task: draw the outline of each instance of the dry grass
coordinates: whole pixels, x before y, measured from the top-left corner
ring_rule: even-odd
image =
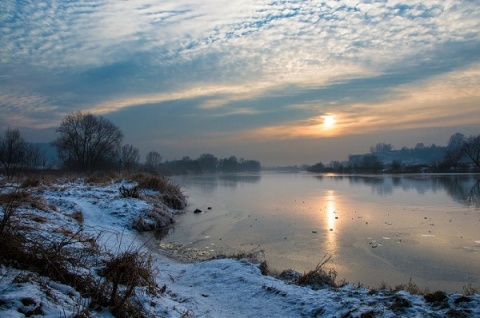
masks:
[[[40,184],[40,180],[37,178],[31,177],[27,177],[20,185],[21,188],[27,188],[38,187]]]
[[[91,174],[86,177],[84,182],[88,184],[99,185],[105,185],[115,180],[118,180],[118,173],[111,171],[106,171],[108,172],[103,171],[99,171]]]
[[[325,264],[331,259],[331,256],[327,257],[327,255],[325,255],[322,260],[314,269],[309,271],[310,272],[305,273],[298,278],[298,285],[303,286],[310,286],[314,290],[323,288],[326,286],[331,287],[335,287],[337,286],[335,282],[337,276],[337,272],[333,269],[327,269],[329,270],[324,269]]]
[[[37,200],[27,192],[23,190],[19,190],[15,188],[12,192],[0,194],[0,205],[3,209],[3,217],[0,223],[0,234],[10,229],[13,216],[16,214],[17,210],[20,206],[25,205],[29,203],[31,204]]]
[[[119,189],[120,193],[123,198],[139,198],[140,196],[138,189],[138,186],[131,187],[121,186]]]
[[[217,259],[234,259],[239,260],[246,259],[250,262],[258,264],[262,264],[265,262],[264,266],[266,270],[268,267],[265,260],[265,255],[264,250],[259,250],[253,249],[255,250],[247,251],[249,252],[244,251],[236,253],[230,254],[219,254],[212,258]]]
[[[101,305],[108,306],[115,317],[144,317],[142,312],[141,305],[134,301],[135,288],[142,286],[147,287],[147,292],[154,293],[158,290],[155,279],[156,273],[152,268],[153,260],[150,254],[143,252],[138,249],[130,249],[110,257],[106,262],[104,267],[99,273],[104,279],[99,287],[102,292]]]
[[[473,287],[471,283],[468,284],[463,286],[464,295],[467,296],[469,296],[480,293],[479,292],[479,290],[477,288]]]
[[[138,186],[143,189],[147,189],[157,191],[162,194],[162,200],[168,207],[179,210],[184,209],[186,205],[186,200],[184,195],[179,186],[170,182],[165,178],[161,176],[157,176],[143,173],[139,173],[132,176],[132,180],[138,183]]]
[[[90,268],[102,268],[101,260],[106,257],[97,243],[98,238],[85,234],[82,229],[76,232],[69,227],[61,226],[52,230],[52,235],[45,235],[40,228],[30,226],[27,220],[32,220],[44,223],[49,221],[45,218],[25,211],[17,215],[17,209],[22,206],[27,209],[48,208],[44,200],[31,196],[27,191],[15,188],[9,193],[0,194],[0,202],[3,212],[3,217],[0,224],[0,264],[26,270],[70,286],[76,290],[85,298],[90,299],[91,308],[87,309],[83,306],[79,306],[78,317],[88,314],[90,309],[108,307],[116,317],[144,317],[141,305],[135,300],[134,289],[140,286],[147,286],[147,293],[156,291],[155,274],[152,268],[152,257],[135,249],[111,256],[104,263],[103,277],[94,273]],[[79,220],[84,217],[80,211],[71,216]]]
[[[396,285],[394,289],[395,291],[399,291],[403,290],[413,295],[422,295],[429,294],[430,292],[428,288],[423,289],[423,291],[416,283],[415,284],[411,278],[407,284],[404,284]]]
[[[84,217],[82,211],[76,211],[70,214],[70,216],[80,224],[83,224],[84,221]]]

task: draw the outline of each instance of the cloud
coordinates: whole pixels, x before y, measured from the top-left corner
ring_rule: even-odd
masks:
[[[469,95],[478,80],[477,67],[480,42],[480,6],[474,1],[399,1],[285,1],[212,0],[196,1],[149,0],[49,1],[24,0],[20,6],[16,0],[2,0],[0,4],[0,99],[1,120],[39,127],[55,126],[64,114],[78,109],[112,117],[148,106],[161,108],[171,102],[189,112],[183,116],[211,117],[212,123],[201,132],[217,140],[227,140],[240,131],[239,139],[258,140],[307,138],[426,126],[450,125],[471,122],[479,116],[472,105],[478,105],[478,94]],[[336,129],[325,130],[321,120],[326,113],[336,114]],[[463,108],[455,115],[447,106],[448,101]],[[127,120],[143,120],[132,116]]]
[[[245,131],[237,134],[233,139],[239,139],[256,141],[324,138],[327,137],[407,130],[422,128],[432,128],[474,125],[480,121],[480,113],[478,107],[480,100],[480,91],[478,87],[480,80],[480,63],[467,69],[451,72],[426,81],[422,81],[403,85],[396,88],[381,101],[374,103],[356,103],[341,105],[318,105],[320,112],[313,117]],[[324,118],[328,113],[335,116],[336,124],[330,128],[323,126]],[[295,108],[302,108],[300,104]],[[312,105],[308,105],[309,110]]]

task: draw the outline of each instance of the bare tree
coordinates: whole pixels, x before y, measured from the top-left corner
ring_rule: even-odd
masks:
[[[474,163],[477,167],[478,168],[480,168],[480,135],[476,135],[478,136],[470,136],[465,143],[464,147],[464,151],[467,155]]]
[[[0,163],[3,168],[4,169],[8,179],[10,179],[23,168],[29,168],[37,166],[40,159],[40,152],[37,146],[27,143],[21,135],[18,129],[10,129],[10,128],[5,131],[4,137],[0,136]]]
[[[26,151],[26,141],[22,138],[18,129],[12,129],[8,128],[5,132],[4,137],[0,137],[0,161],[4,169],[8,179],[12,178],[15,174],[21,168],[23,164]]]
[[[448,167],[452,167],[455,169],[457,169],[460,161],[464,155],[465,146],[466,138],[463,134],[459,133],[455,133],[450,137],[444,156],[443,160],[443,164]]]
[[[139,149],[134,147],[129,144],[127,144],[122,147],[121,152],[121,159],[123,163],[127,169],[131,169],[135,164],[137,164],[140,158]]]
[[[59,135],[53,143],[56,147],[60,158],[63,162],[64,166],[84,170],[89,170],[97,168],[101,164],[114,162],[117,157],[121,142],[123,138],[123,134],[119,128],[102,116],[95,116],[89,113],[75,112],[66,116],[56,131]]]
[[[162,159],[161,155],[157,152],[155,151],[151,151],[147,154],[146,158],[145,165],[147,169],[155,170],[160,164]]]

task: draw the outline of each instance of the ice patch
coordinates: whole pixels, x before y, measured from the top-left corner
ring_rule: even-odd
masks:
[[[422,237],[435,237],[435,235],[431,234],[422,234]]]
[[[480,244],[480,240],[476,240],[475,242],[476,244]]]
[[[392,238],[387,237],[383,237],[384,240],[390,240]]]

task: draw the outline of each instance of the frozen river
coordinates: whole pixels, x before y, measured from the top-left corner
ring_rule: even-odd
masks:
[[[463,286],[471,282],[474,287],[480,288],[480,176],[476,175],[366,175],[362,176],[322,175],[303,173],[279,173],[265,172],[257,174],[213,174],[175,177],[173,180],[184,188],[189,202],[188,212],[177,218],[177,223],[162,240],[163,244],[173,242],[203,254],[233,253],[243,251],[264,250],[270,268],[281,269],[292,268],[301,272],[313,269],[326,253],[332,256],[329,266],[334,267],[338,273],[338,278],[376,288],[383,282],[392,287],[402,283],[408,283],[410,279],[422,288],[427,287],[434,290],[462,291]],[[192,213],[197,208],[205,212],[197,214]]]

